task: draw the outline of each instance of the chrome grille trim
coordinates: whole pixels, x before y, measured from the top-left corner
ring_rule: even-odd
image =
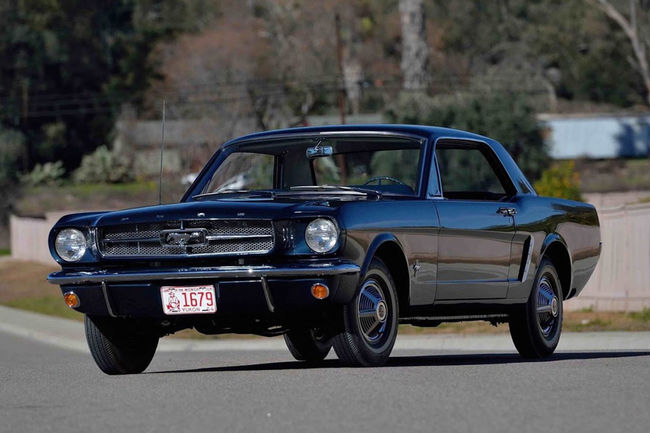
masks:
[[[274,248],[275,240],[274,228],[271,220],[231,219],[202,219],[198,220],[179,220],[160,223],[136,223],[107,226],[98,229],[97,244],[99,252],[104,257],[113,258],[132,257],[185,257],[208,256],[259,255],[268,254]],[[206,231],[205,244],[197,245],[172,245],[162,242],[161,237],[164,232],[178,230],[190,231],[194,229]]]

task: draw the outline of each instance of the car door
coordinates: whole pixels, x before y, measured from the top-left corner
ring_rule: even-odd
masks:
[[[506,200],[515,193],[515,189],[496,155],[486,143],[478,141],[447,139],[438,141],[435,152],[438,166],[442,197],[436,203],[440,226],[439,234],[436,300],[475,299],[497,299],[506,297],[508,288],[508,276],[511,260],[511,247],[515,230],[514,219],[515,209],[507,204]]]

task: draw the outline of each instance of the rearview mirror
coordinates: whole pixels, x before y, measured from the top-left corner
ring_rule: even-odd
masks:
[[[333,146],[322,146],[318,145],[316,146],[307,148],[306,153],[307,158],[310,159],[321,157],[331,156],[333,153]]]

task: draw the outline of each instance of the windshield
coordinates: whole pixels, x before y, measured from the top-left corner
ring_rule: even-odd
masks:
[[[247,192],[270,193],[320,191],[370,191],[392,195],[417,195],[422,161],[422,143],[413,139],[397,138],[338,137],[334,138],[305,139],[250,143],[231,151],[213,173],[207,185],[198,195],[229,194]]]

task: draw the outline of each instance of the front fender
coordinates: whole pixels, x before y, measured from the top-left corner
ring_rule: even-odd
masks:
[[[357,279],[348,278],[342,280],[337,293],[336,301],[340,303],[349,303],[357,293],[360,284],[363,280],[374,257],[381,246],[387,243],[393,243],[403,251],[402,245],[396,237],[390,233],[378,233],[373,239],[365,250],[365,254],[361,263],[361,268]]]
[[[399,241],[393,234],[389,233],[379,233],[373,240],[367,249],[365,258],[363,264],[362,263],[360,274],[362,280],[369,267],[371,262],[375,255],[378,249],[384,244],[388,242],[392,242],[396,244],[403,251],[402,245]]]

